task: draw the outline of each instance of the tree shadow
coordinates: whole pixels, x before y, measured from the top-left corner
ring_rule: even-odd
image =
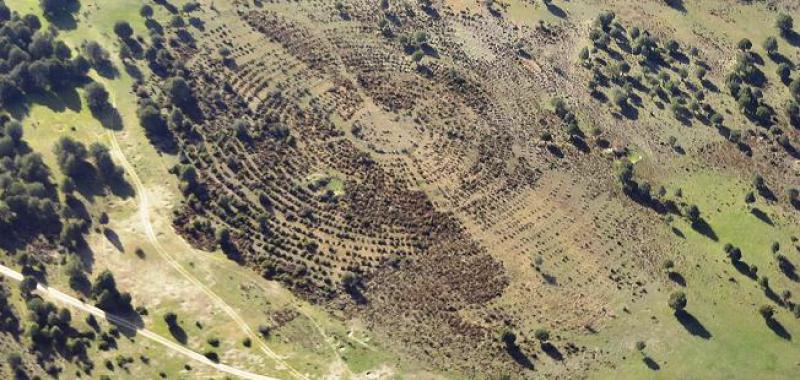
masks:
[[[710,225],[703,219],[700,219],[692,223],[692,228],[697,232],[705,236],[714,241],[718,241],[718,236]]]
[[[423,11],[430,17],[435,20],[437,20],[441,17],[439,13],[436,9],[432,7],[426,6],[427,7],[423,7]]]
[[[794,264],[788,260],[785,256],[780,255],[778,258],[778,264],[779,268],[784,275],[791,280],[795,282],[800,282],[800,278],[796,272],[796,268]]]
[[[118,235],[115,231],[110,228],[104,228],[103,233],[109,242],[120,252],[124,252],[124,247]]]
[[[636,108],[626,104],[625,106],[621,108],[621,114],[630,120],[638,120],[639,116],[639,112]]]
[[[123,129],[123,122],[121,117],[119,113],[115,108],[110,105],[106,105],[106,106],[99,110],[92,110],[92,114],[101,124],[105,128],[116,131],[119,131]]]
[[[558,285],[558,282],[556,277],[552,275],[545,273],[541,273],[541,275],[544,281],[549,285]]]
[[[750,58],[755,64],[763,66],[765,62],[763,58],[762,58],[760,54],[754,51],[750,51],[749,54]]]
[[[420,46],[420,50],[426,55],[435,58],[439,59],[439,54],[437,50],[432,46],[427,43],[422,43]]]
[[[737,145],[738,150],[744,154],[749,157],[751,157],[753,153],[751,148],[747,144],[740,142]]]
[[[174,134],[172,131],[165,127],[164,129],[157,132],[147,129],[145,129],[145,135],[152,146],[158,151],[162,153],[173,154],[178,154],[178,143]]]
[[[368,303],[367,299],[361,290],[359,286],[350,286],[345,289],[346,293],[350,296],[353,301],[360,305],[364,305]]]
[[[64,0],[61,5],[64,8],[56,14],[46,14],[45,17],[48,21],[59,29],[64,30],[73,30],[77,28],[77,20],[74,15],[79,12],[81,5],[78,0]]]
[[[90,247],[87,244],[86,246],[80,247],[74,251],[74,252],[81,263],[83,268],[90,273],[93,271],[94,259],[94,253]],[[90,295],[87,292],[86,295]]]
[[[546,5],[549,12],[553,15],[559,18],[563,19],[567,17],[567,14],[563,9],[552,3],[549,3]]]
[[[768,55],[771,60],[777,64],[781,64],[784,63],[789,65],[794,66],[793,62],[788,58],[779,52],[772,52],[774,53]]]
[[[101,179],[94,166],[85,161],[79,164],[82,166],[78,175],[72,177],[76,187],[76,189],[85,199],[91,203],[94,203],[94,197],[104,195],[105,191],[104,183]]]
[[[190,17],[189,20],[189,24],[200,31],[205,31],[205,22],[200,19],[196,17]]]
[[[767,286],[763,290],[766,297],[776,304],[780,306],[784,306],[785,304],[784,302],[779,296],[771,287]]]
[[[135,196],[135,190],[133,186],[127,181],[125,179],[123,175],[118,175],[111,178],[106,178],[105,182],[112,194],[118,197],[125,199]]]
[[[75,88],[71,87],[54,92],[41,92],[31,93],[27,95],[27,100],[32,103],[42,105],[55,112],[63,112],[68,109],[75,112],[80,112],[82,103],[79,95]]]
[[[149,30],[158,35],[163,35],[164,33],[164,29],[162,25],[157,21],[151,18],[145,21],[145,25]]]
[[[800,159],[800,151],[798,151],[791,143],[787,143],[783,145],[782,145],[787,153],[795,159]]]
[[[584,139],[579,136],[571,136],[570,138],[570,142],[572,143],[574,147],[583,153],[589,153],[591,150],[589,146],[585,141]]]
[[[244,265],[244,259],[242,253],[235,244],[231,243],[221,244],[221,249],[228,259],[237,263],[237,264]]]
[[[714,93],[719,93],[720,89],[712,82],[704,78],[701,82],[702,86],[708,90]]]
[[[788,340],[792,340],[792,336],[780,322],[773,318],[767,318],[766,321],[767,326],[778,336],[783,339]]]
[[[693,315],[688,312],[684,310],[676,311],[674,315],[676,318],[690,334],[694,335],[707,340],[711,338],[712,334],[704,327],[700,321],[696,319]]]
[[[195,40],[192,34],[188,31],[184,29],[179,29],[176,33],[180,40],[187,44],[191,46],[194,46],[195,42]]]
[[[751,208],[751,214],[755,216],[756,218],[769,225],[774,225],[774,224],[771,218],[763,211],[756,207]]]
[[[671,229],[673,233],[674,234],[679,237],[683,239],[687,238],[686,237],[684,233],[679,229],[678,228],[673,226]]]
[[[601,103],[606,104],[609,100],[609,98],[601,91],[595,90],[590,93],[591,96]]]
[[[80,277],[76,277],[70,280],[69,284],[70,288],[78,292],[84,296],[89,296],[91,289],[91,281],[85,276]]]
[[[119,76],[119,72],[110,60],[105,60],[101,62],[94,66],[95,71],[101,76],[108,79],[113,79]]]
[[[550,153],[558,158],[564,158],[564,154],[562,150],[557,146],[553,144],[547,144],[547,149]]]
[[[760,195],[767,200],[772,201],[777,201],[777,197],[771,189],[765,185],[757,189],[759,194]]]
[[[177,7],[169,2],[168,0],[152,0],[157,4],[158,4],[162,6],[169,12],[173,14],[177,14],[179,11]]]
[[[649,356],[645,356],[642,360],[648,368],[654,371],[656,371],[660,370],[660,365],[656,362],[650,357]]]
[[[186,331],[177,323],[173,323],[168,326],[169,331],[172,336],[180,343],[184,345],[188,342],[188,337]]]
[[[800,34],[793,30],[789,30],[789,31],[782,33],[783,38],[791,45],[795,47],[800,47]]]
[[[737,271],[751,279],[754,280],[756,279],[756,275],[752,272],[751,267],[744,262],[740,260],[734,260],[736,261],[732,261],[732,264]]]
[[[686,287],[686,281],[684,277],[679,273],[675,272],[671,272],[668,274],[668,278],[675,283],[683,287]]]
[[[76,197],[72,195],[65,195],[65,203],[68,208],[67,211],[69,215],[88,222],[91,221],[91,215],[85,205]]]
[[[684,13],[688,12],[684,5],[684,1],[682,0],[664,0],[665,4],[670,7],[674,9],[683,13]]]
[[[121,315],[117,314],[113,315],[106,314],[106,321],[113,325],[128,338],[136,337],[138,329],[144,328],[144,323],[140,315],[132,310]],[[127,324],[121,323],[121,319],[129,323]],[[131,328],[128,324],[132,324],[135,328]],[[186,336],[184,331],[184,337]]]
[[[133,38],[127,38],[122,41],[128,46],[133,57],[137,59],[141,59],[144,58],[144,49],[141,43],[137,40]]]
[[[506,342],[506,350],[511,357],[516,362],[521,366],[532,371],[534,368],[533,362],[523,353],[518,345],[514,343],[510,342]]]
[[[555,360],[558,361],[563,361],[564,357],[563,356],[556,346],[549,342],[543,342],[541,345],[542,350],[550,357]]]

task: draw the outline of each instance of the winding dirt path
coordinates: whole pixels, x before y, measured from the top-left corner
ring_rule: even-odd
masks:
[[[149,241],[159,255],[187,280],[194,285],[227,314],[254,343],[258,345],[259,349],[272,360],[279,364],[280,368],[286,370],[298,379],[307,379],[307,377],[293,368],[263,342],[263,338],[255,333],[239,314],[221,298],[189,272],[161,245],[155,233],[150,217],[150,205],[145,188],[134,167],[128,160],[117,141],[116,136],[112,131],[107,131],[111,146],[112,152],[125,169],[126,173],[133,182],[136,192],[136,198],[138,199],[140,220]]]
[[[212,361],[203,355],[159,335],[147,329],[138,327],[123,317],[108,313],[94,306],[85,303],[80,300],[51,287],[40,284],[37,284],[37,291],[41,294],[47,297],[68,305],[74,308],[107,320],[114,324],[130,330],[169,349],[190,359],[214,368],[220,371],[246,379],[259,380],[280,380],[270,377],[256,374],[223,364],[217,363]],[[8,277],[16,281],[22,281],[24,275],[5,266],[0,265],[0,275]]]

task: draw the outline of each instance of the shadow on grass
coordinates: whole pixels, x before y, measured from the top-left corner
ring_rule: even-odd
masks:
[[[788,340],[792,340],[792,336],[780,322],[773,318],[766,319],[767,326],[778,336],[783,339]]]
[[[707,340],[711,338],[712,334],[704,327],[700,321],[695,318],[692,314],[684,310],[680,311],[676,311],[674,315],[676,318],[690,334],[694,335]]]
[[[686,287],[686,281],[684,277],[679,273],[675,272],[670,272],[668,275],[669,279],[675,283],[683,287]]]
[[[732,261],[732,264],[737,271],[746,276],[752,280],[756,280],[756,276],[752,271],[751,267],[744,262],[740,260],[735,260],[737,261]]]
[[[45,18],[51,23],[59,29],[64,30],[72,30],[77,28],[77,21],[75,15],[80,11],[81,5],[78,0],[65,0],[60,3],[62,8],[58,13],[54,14],[45,15]]]
[[[758,208],[755,207],[751,209],[751,214],[763,222],[771,226],[775,224],[774,223],[770,217],[763,211]]]
[[[130,198],[135,196],[135,190],[129,182],[125,180],[124,176],[121,175],[103,179],[110,190],[114,195],[124,199]]]
[[[550,357],[555,360],[558,361],[563,361],[564,357],[563,356],[556,346],[549,342],[543,342],[541,345],[542,350]]]
[[[124,247],[118,235],[115,231],[110,228],[104,228],[103,231],[104,235],[111,244],[120,252],[124,252]]]
[[[660,370],[660,365],[654,360],[650,357],[648,356],[643,357],[643,361],[648,368],[654,371]]]
[[[172,336],[180,343],[184,345],[188,342],[188,337],[184,329],[178,324],[174,323],[169,325],[169,331]]]
[[[121,117],[118,111],[112,106],[109,105],[99,110],[92,110],[92,115],[102,124],[104,128],[110,129],[115,131],[119,131],[123,129],[123,122]]]
[[[779,268],[784,275],[791,280],[795,282],[800,282],[800,278],[796,271],[796,266],[785,257],[781,255],[778,259],[778,264]]]
[[[554,4],[548,2],[547,7],[548,11],[554,16],[562,19],[567,17],[567,13],[561,8]]]
[[[692,228],[697,232],[705,236],[714,241],[718,241],[718,236],[710,225],[704,220],[700,219],[692,224]]]
[[[532,371],[534,368],[533,362],[521,351],[520,347],[516,344],[506,342],[506,350],[509,354],[514,360],[516,362],[521,366]]]
[[[784,306],[785,304],[784,302],[774,290],[770,287],[765,287],[763,290],[766,297],[776,304],[780,306]]]

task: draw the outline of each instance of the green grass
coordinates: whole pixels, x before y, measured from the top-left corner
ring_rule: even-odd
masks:
[[[118,19],[130,22],[137,34],[148,35],[138,11],[141,2],[111,2],[83,0],[76,29],[63,31],[58,35],[76,51],[84,40],[96,40],[108,49],[120,75],[110,79],[91,73],[93,79],[104,84],[111,95],[111,101],[122,117],[124,126],[122,131],[114,133],[147,189],[151,202],[157,202],[152,217],[161,243],[176,256],[179,262],[239,312],[252,328],[268,320],[268,315],[281,307],[297,307],[316,321],[327,334],[345,337],[346,327],[320,309],[298,300],[288,291],[227,260],[222,254],[187,250],[186,245],[170,228],[171,209],[181,198],[175,178],[166,171],[178,160],[174,157],[158,154],[149,143],[136,119],[136,101],[131,91],[133,80],[125,71],[117,56],[119,42],[111,30]],[[161,316],[168,311],[176,311],[189,338],[187,346],[199,352],[207,348],[206,338],[213,336],[222,338],[222,346],[217,351],[225,363],[255,372],[282,377],[287,376],[254,346],[247,348],[240,343],[245,336],[229,318],[169,267],[147,242],[141,230],[136,200],[97,196],[88,206],[93,215],[108,211],[111,222],[108,226],[119,234],[125,252],[119,252],[109,246],[102,234],[93,233],[88,239],[93,252],[94,267],[91,276],[106,268],[111,268],[121,289],[132,292],[134,304],[148,307],[149,315],[144,317],[146,327],[165,337],[172,337]],[[42,154],[57,183],[64,179],[51,149],[59,137],[68,136],[88,144],[99,141],[108,144],[108,131],[90,114],[81,89],[71,95],[71,108],[58,105],[53,99],[44,99],[33,104],[23,121],[26,139],[34,151]],[[293,366],[316,377],[324,375],[337,354],[327,346],[319,331],[300,315],[291,335],[305,336],[303,342],[272,339],[268,344]],[[108,372],[102,365],[104,358],[146,352],[153,361],[149,368],[125,373],[117,370],[111,377],[131,378],[139,375],[154,379],[162,369],[170,376],[218,376],[211,370],[193,362],[191,373],[183,369],[185,358],[166,353],[159,345],[137,339],[107,353],[91,351],[100,375]],[[41,14],[36,0],[10,0],[5,3],[11,8],[22,13]],[[265,305],[257,308],[241,289],[246,286],[257,286]],[[65,291],[69,289],[60,267],[51,271],[51,283]],[[344,191],[344,181],[334,176],[327,187],[337,193]],[[156,16],[164,25],[169,14],[161,7],[155,6]],[[147,258],[141,259],[132,253],[138,246],[144,249]],[[75,320],[86,317],[75,311]],[[201,329],[195,326],[196,320],[205,326]]]
[[[798,295],[800,287],[786,278],[779,272],[769,249],[772,241],[780,241],[786,248],[791,233],[796,231],[792,225],[782,225],[779,219],[773,227],[755,218],[745,208],[743,199],[748,186],[722,174],[700,173],[676,180],[670,187],[682,187],[686,201],[698,205],[719,238],[718,243],[696,232],[684,220],[676,220],[672,225],[686,235],[685,241],[677,241],[674,253],[677,271],[686,278],[687,286],[684,290],[689,298],[688,310],[711,334],[709,340],[693,336],[676,320],[666,303],[669,293],[680,288],[667,282],[651,292],[648,301],[631,309],[631,315],[603,333],[603,337],[622,337],[611,345],[619,349],[620,366],[613,371],[607,370],[599,373],[598,378],[727,378],[738,379],[795,377],[800,348],[795,342],[800,332],[800,323],[786,309],[778,308],[776,318],[792,336],[791,341],[780,338],[770,330],[756,309],[761,305],[772,303],[754,281],[739,273],[725,256],[721,246],[727,241],[743,249],[743,260],[759,267],[759,275],[767,275],[776,293],[788,288]],[[645,351],[661,366],[658,371],[649,370],[633,347],[636,340],[644,340],[648,346]],[[759,206],[769,212],[772,206]]]

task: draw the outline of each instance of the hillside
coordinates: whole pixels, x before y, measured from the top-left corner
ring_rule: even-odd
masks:
[[[0,10],[0,122],[0,263],[5,271],[0,346],[6,357],[2,370],[15,377],[246,378],[794,378],[800,362],[800,274],[800,75],[795,72],[800,58],[800,5],[793,1],[683,0],[306,1],[218,0],[179,1],[7,0]]]

